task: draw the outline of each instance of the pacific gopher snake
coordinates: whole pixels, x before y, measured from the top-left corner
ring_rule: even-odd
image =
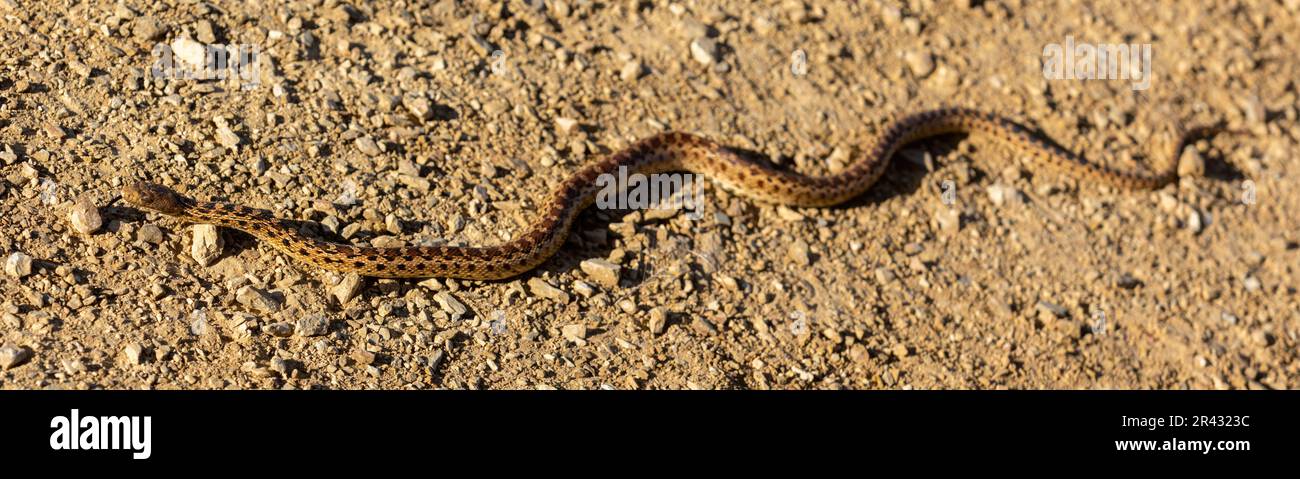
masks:
[[[976,132],[989,134],[1027,154],[1038,165],[1061,173],[1132,189],[1155,189],[1175,181],[1177,159],[1188,140],[1211,129],[1186,131],[1176,142],[1164,170],[1157,173],[1123,171],[1085,162],[1069,151],[1042,140],[1017,123],[989,113],[963,108],[943,108],[915,114],[889,124],[870,142],[863,157],[836,174],[814,177],[775,169],[746,159],[732,150],[704,138],[684,133],[665,133],[642,140],[571,175],[552,194],[527,232],[503,244],[486,247],[428,246],[388,248],[359,247],[323,241],[302,235],[291,221],[275,218],[271,212],[233,204],[196,201],[160,185],[143,182],[130,183],[122,189],[122,197],[131,204],[191,222],[229,227],[247,232],[294,258],[327,269],[385,278],[440,277],[486,280],[509,278],[533,269],[553,255],[565,241],[576,216],[594,201],[598,175],[615,172],[623,165],[628,171],[648,174],[684,170],[708,175],[727,189],[763,201],[794,206],[823,207],[838,204],[858,195],[872,186],[883,173],[891,156],[911,141],[943,134]]]

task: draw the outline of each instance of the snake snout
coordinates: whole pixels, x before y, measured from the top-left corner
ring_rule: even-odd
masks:
[[[179,214],[185,209],[187,202],[185,197],[163,186],[142,181],[127,184],[122,189],[122,198],[133,205],[171,215]]]

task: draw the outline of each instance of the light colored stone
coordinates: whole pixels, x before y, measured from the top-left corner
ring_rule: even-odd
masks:
[[[578,120],[565,117],[560,117],[555,119],[556,125],[560,133],[568,135],[574,132],[579,125]]]
[[[647,327],[655,336],[660,335],[665,331],[667,323],[668,317],[667,311],[661,307],[655,307],[650,310],[649,315],[649,320]]]
[[[904,60],[913,74],[919,78],[924,78],[930,75],[935,69],[935,64],[932,53],[923,50],[919,51],[914,50],[904,53]]]
[[[336,285],[331,289],[331,293],[337,300],[340,305],[345,305],[355,297],[361,291],[362,285],[362,277],[353,273],[349,273]]]
[[[537,296],[557,301],[563,303],[567,303],[570,299],[568,293],[555,287],[546,281],[538,277],[534,277],[528,281],[529,287],[533,294]]]
[[[31,350],[25,347],[21,347],[7,344],[0,348],[0,369],[7,370],[21,365],[31,358]]]
[[[693,40],[690,45],[690,52],[693,58],[699,63],[705,65],[711,65],[717,62],[720,54],[718,45],[715,40],[705,37],[700,37]]]
[[[89,198],[82,197],[73,205],[69,213],[69,220],[74,230],[82,234],[90,234],[100,229],[103,224],[103,220],[98,208]]]
[[[10,276],[16,278],[22,278],[31,274],[33,261],[29,255],[21,252],[13,252],[7,259],[5,265],[5,272]]]
[[[434,295],[433,299],[439,304],[440,308],[450,316],[453,321],[462,319],[469,311],[467,307],[459,300],[449,292],[443,291]]]
[[[620,71],[620,78],[626,82],[633,82],[640,78],[644,67],[640,61],[632,60],[624,64]]]
[[[619,281],[621,270],[620,266],[602,259],[589,259],[581,262],[580,267],[592,280],[598,284],[607,288],[613,288],[617,286]]]
[[[1204,157],[1193,147],[1189,147],[1184,149],[1179,159],[1177,167],[1177,172],[1180,177],[1199,177],[1204,175],[1206,167]]]
[[[192,232],[192,239],[190,251],[192,258],[202,266],[206,267],[211,265],[222,255],[224,248],[224,241],[221,236],[217,227],[213,225],[200,224],[193,226]]]
[[[124,357],[129,365],[137,365],[142,364],[144,348],[138,343],[133,342],[126,345],[123,350]]]
[[[204,45],[187,37],[181,37],[174,40],[171,44],[172,56],[176,59],[185,64],[184,66],[192,69],[202,69],[206,66],[207,49]]]
[[[266,314],[272,313],[278,310],[280,306],[280,302],[264,291],[250,285],[245,285],[236,291],[236,299],[240,303],[254,311]]]
[[[587,333],[587,329],[585,325],[581,324],[570,324],[562,327],[561,332],[565,338],[575,342],[585,340]]]
[[[796,240],[790,244],[787,250],[787,258],[794,264],[798,266],[806,266],[810,264],[811,260],[809,252],[809,246],[804,240]]]
[[[1007,203],[1018,204],[1023,201],[1023,193],[1014,187],[1000,183],[996,183],[987,187],[987,192],[991,202],[996,206],[1002,206]]]

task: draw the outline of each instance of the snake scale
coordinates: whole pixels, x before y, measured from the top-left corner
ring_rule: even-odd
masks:
[[[1157,189],[1176,180],[1177,157],[1192,137],[1206,132],[1202,129],[1185,131],[1177,141],[1162,172],[1148,173],[1120,170],[1087,162],[1071,152],[1042,139],[1020,124],[991,113],[966,108],[948,107],[911,114],[886,125],[866,146],[864,155],[840,171],[826,176],[810,176],[778,169],[747,159],[736,151],[699,136],[675,132],[648,137],[583,168],[565,180],[542,205],[527,232],[501,245],[478,247],[444,246],[411,246],[391,248],[361,247],[324,241],[300,234],[295,221],[276,218],[270,211],[227,203],[197,201],[158,184],[137,181],[124,186],[121,196],[131,204],[189,222],[233,228],[251,234],[293,258],[326,269],[374,277],[393,278],[441,277],[480,280],[506,279],[530,271],[551,257],[563,245],[578,214],[596,200],[597,176],[626,167],[628,172],[648,174],[676,171],[687,171],[706,175],[726,189],[760,201],[803,207],[824,207],[839,204],[864,192],[880,178],[891,158],[902,146],[925,138],[952,133],[985,133],[1023,152],[1035,166],[1074,177],[1088,179],[1127,189]]]

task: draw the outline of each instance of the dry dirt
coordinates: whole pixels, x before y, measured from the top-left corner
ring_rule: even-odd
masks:
[[[0,279],[0,388],[521,388],[530,389],[827,388],[1300,388],[1299,215],[1297,93],[1300,0],[1254,0],[1222,2],[798,1],[539,0],[531,2],[262,2],[156,0],[0,2],[0,248],[7,269]],[[361,281],[302,265],[238,231],[220,231],[225,246],[215,263],[203,267],[191,254],[194,226],[112,202],[124,181],[149,178],[201,198],[230,200],[317,223],[308,232],[342,237],[353,244],[489,244],[523,231],[541,196],[585,162],[663,130],[694,132],[758,154],[787,169],[820,174],[842,167],[891,116],[944,104],[974,106],[1015,118],[1092,160],[1120,168],[1152,169],[1168,164],[1175,125],[1221,122],[1244,133],[1202,140],[1183,155],[1189,169],[1204,161],[1204,171],[1154,192],[1121,191],[1031,168],[1014,151],[978,134],[923,141],[898,154],[881,182],[859,200],[830,210],[790,209],[754,203],[710,186],[704,219],[639,211],[587,211],[562,253],[533,272],[510,281]],[[1068,40],[1098,44],[1150,44],[1151,88],[1134,91],[1132,81],[1047,79],[1043,49]],[[241,44],[257,48],[254,81],[152,77],[155,47],[184,37],[206,44]],[[581,267],[594,258],[619,265],[616,285]]]

